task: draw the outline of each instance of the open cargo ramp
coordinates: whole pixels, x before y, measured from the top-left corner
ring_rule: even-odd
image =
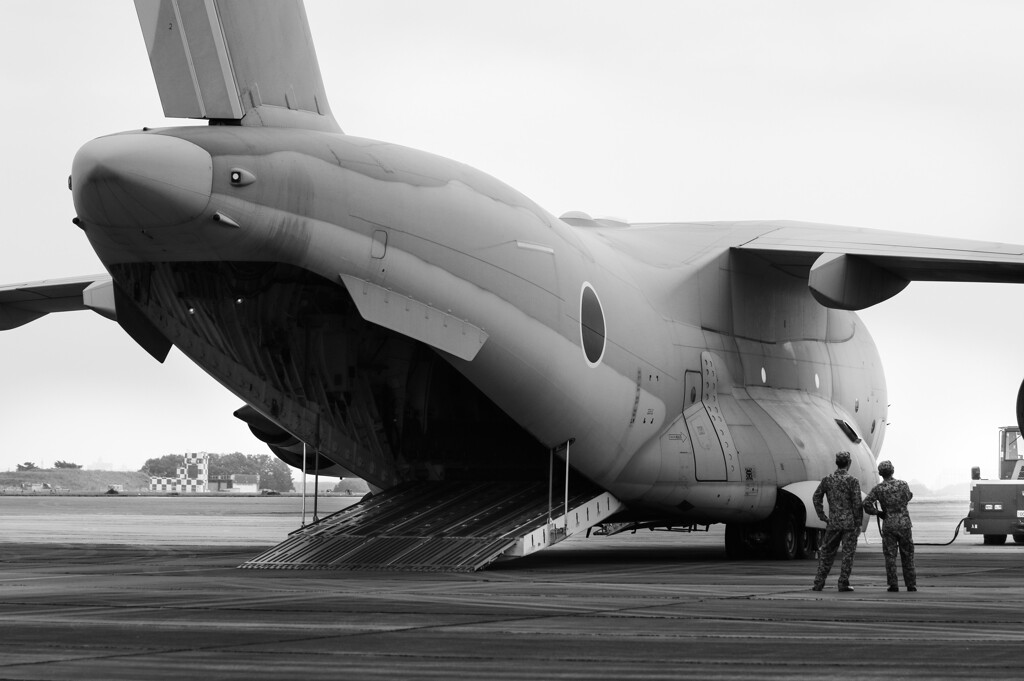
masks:
[[[611,495],[593,487],[570,495],[566,510],[564,498],[551,502],[547,485],[541,483],[473,482],[416,482],[389,489],[295,531],[282,543],[239,566],[243,568],[433,571],[468,572],[478,570],[500,558],[521,557],[547,547],[607,519],[623,506]]]

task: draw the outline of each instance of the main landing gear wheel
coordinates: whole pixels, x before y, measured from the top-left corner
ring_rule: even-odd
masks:
[[[750,544],[749,529],[749,525],[744,525],[732,523],[726,524],[725,539],[725,545],[727,558],[731,560],[745,560],[753,557],[754,551]]]
[[[801,559],[812,559],[818,548],[820,542],[819,537],[819,530],[812,528],[804,528],[799,534],[798,554],[797,557]]]
[[[809,536],[802,526],[802,514],[789,503],[781,501],[767,519],[753,523],[727,523],[725,537],[726,554],[729,559],[736,560],[767,557],[777,560],[792,560],[798,557],[812,556],[817,548],[817,531],[812,530]]]
[[[987,545],[1002,545],[1006,543],[1007,537],[1005,534],[984,534],[983,537],[983,543]]]
[[[771,558],[778,560],[792,560],[797,557],[799,550],[799,535],[796,520],[793,513],[785,506],[780,506],[773,514],[771,522],[771,532],[769,540],[769,547]]]
[[[1013,539],[1015,543],[1020,544],[1024,544],[1024,534],[1015,534],[1017,533],[1013,534]]]

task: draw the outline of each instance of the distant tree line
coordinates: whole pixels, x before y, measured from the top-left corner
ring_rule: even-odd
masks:
[[[80,469],[84,466],[75,463],[62,461],[55,461],[53,468],[56,469]],[[17,471],[28,471],[41,470],[34,462],[25,462],[21,464],[17,464]]]
[[[293,486],[290,467],[278,458],[268,454],[249,455],[238,452],[227,454],[209,454],[209,476],[226,476],[234,474],[260,475],[260,488],[284,492],[293,491]],[[172,478],[177,476],[177,469],[184,465],[184,454],[168,454],[163,456],[148,459],[139,470],[152,477]]]

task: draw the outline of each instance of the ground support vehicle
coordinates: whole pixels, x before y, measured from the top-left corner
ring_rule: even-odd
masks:
[[[980,480],[980,471],[977,467],[973,469],[969,511],[964,528],[967,533],[983,535],[985,544],[1004,544],[1008,536],[1012,536],[1016,543],[1024,543],[1024,449],[1021,445],[1021,433],[1018,425],[999,428],[999,480]]]

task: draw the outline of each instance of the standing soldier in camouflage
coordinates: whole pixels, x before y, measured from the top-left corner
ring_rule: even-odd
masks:
[[[823,479],[814,493],[813,502],[817,515],[826,525],[813,590],[821,591],[831,568],[837,551],[841,543],[843,552],[838,587],[839,592],[850,592],[854,590],[849,584],[858,537],[863,518],[863,510],[859,481],[847,471],[851,463],[850,452],[842,451],[837,453],[835,458],[837,470]],[[823,497],[828,497],[830,516],[825,516],[823,508]]]
[[[916,591],[916,572],[914,562],[914,547],[912,535],[912,523],[906,506],[914,496],[905,481],[893,479],[894,467],[890,461],[883,461],[878,464],[878,471],[884,480],[874,487],[864,500],[864,510],[871,515],[876,515],[883,520],[881,532],[889,593],[898,591],[896,560],[898,552],[901,559],[903,576],[906,590],[912,592]],[[881,511],[875,509],[876,501],[881,504]]]

